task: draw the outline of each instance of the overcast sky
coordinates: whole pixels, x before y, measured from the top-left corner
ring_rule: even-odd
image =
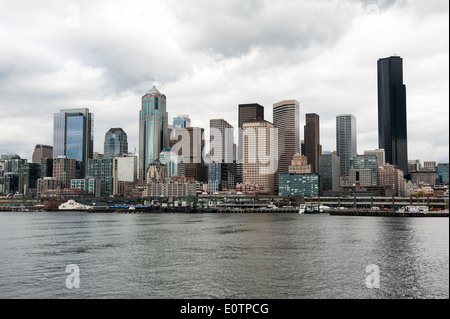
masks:
[[[336,149],[336,115],[353,114],[357,118],[358,152],[378,148],[377,99],[377,60],[396,54],[403,58],[405,83],[407,90],[409,159],[432,160],[449,163],[449,0],[275,0],[216,0],[50,1],[0,0],[0,154],[15,153],[30,160],[35,144],[53,144],[53,114],[64,108],[88,107],[95,117],[95,140],[94,151],[102,153],[105,133],[112,127],[121,127],[127,132],[130,152],[138,147],[139,110],[142,96],[155,84],[166,97],[170,123],[177,114],[189,114],[194,125],[207,128],[211,118],[223,118],[237,127],[237,104],[258,103],[264,106],[266,119],[272,121],[273,103],[292,98],[300,102],[302,139],[306,113],[319,113],[323,150],[332,151]]]

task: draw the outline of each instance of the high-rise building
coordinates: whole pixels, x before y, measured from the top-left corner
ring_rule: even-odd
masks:
[[[48,145],[45,145],[39,144],[35,146],[35,148],[34,152],[32,156],[32,163],[39,163],[42,158],[52,158],[53,156],[53,147]]]
[[[278,132],[278,170],[275,176],[275,190],[278,190],[278,174],[284,173],[288,173],[288,169],[295,154],[300,154],[300,109],[299,102],[295,100],[284,100],[273,105],[273,123],[274,127]]]
[[[406,187],[406,183],[403,172],[393,165],[388,164],[378,168],[378,185],[384,187],[389,188],[389,191],[391,191],[392,196],[405,196]]]
[[[40,167],[40,178],[51,177],[53,176],[53,158],[43,158],[39,161]]]
[[[79,108],[75,109],[64,109],[54,115],[53,146],[53,158],[64,156],[74,159],[81,163],[81,174],[83,178],[87,171],[87,161],[93,157],[94,133],[94,115],[86,108]]]
[[[122,128],[112,128],[105,134],[104,151],[104,158],[113,158],[118,156],[128,154],[128,146],[127,135]]]
[[[320,120],[319,115],[315,114],[306,114],[306,124],[304,128],[304,144],[301,146],[305,149],[302,149],[302,154],[308,158],[308,163],[312,165],[313,173],[319,173],[319,157],[322,152],[322,148],[320,144]]]
[[[264,107],[256,103],[251,103],[253,104],[240,104],[239,107],[238,118],[238,122],[239,128],[243,129],[243,124],[248,121],[253,120],[264,120]]]
[[[228,168],[233,166],[223,163],[210,163],[208,166],[208,185],[209,193],[215,193],[213,192],[223,191],[224,189],[228,189]]]
[[[168,116],[166,109],[166,96],[162,94],[154,87],[142,97],[142,108],[140,112],[139,141],[139,179],[142,183],[145,180],[148,167],[155,159],[158,159],[159,155],[164,148],[169,147]]]
[[[80,162],[73,158],[70,158],[66,156],[59,156],[53,159],[53,177],[61,181],[61,188],[70,188],[71,184],[71,180],[79,177],[79,174],[77,174],[77,166]]]
[[[357,184],[364,187],[365,186],[369,187],[372,186],[377,186],[378,182],[377,180],[378,168],[377,163],[378,159],[376,155],[366,155],[362,156],[350,157],[350,168],[349,177],[350,181],[353,185]]]
[[[264,120],[264,107],[256,103],[250,104],[239,104],[238,109],[238,137],[237,160],[238,164],[243,162],[243,136],[242,132],[244,123],[251,120]]]
[[[135,187],[135,183],[137,182],[138,160],[137,156],[134,154],[128,154],[118,157],[114,157],[114,172],[113,191],[113,195],[121,194],[123,196],[127,197],[131,195],[132,191]]]
[[[189,115],[179,115],[173,119],[173,127],[174,129],[179,128],[184,128],[191,127],[191,120],[189,117]]]
[[[364,150],[364,155],[369,156],[376,156],[377,158],[377,167],[381,167],[386,165],[385,158],[385,150],[366,150],[365,152]]]
[[[208,166],[208,180],[209,192],[212,193],[226,189],[234,188],[236,184],[236,173],[235,169],[238,164],[235,159],[234,128],[226,121],[222,119],[212,119],[210,122],[210,145],[211,149],[210,156],[210,162]]]
[[[174,152],[173,152],[171,148],[165,148],[160,154],[160,162],[166,166],[167,170],[167,177],[170,178],[176,176],[178,176],[178,171],[179,159],[178,155]]]
[[[183,176],[187,178],[192,178],[200,182],[207,182],[208,178],[208,169],[203,157],[203,151],[205,147],[204,132],[204,128],[194,127],[190,127],[186,128],[178,128],[174,130],[175,134],[171,136],[176,138],[175,140],[171,140],[172,151],[179,156],[178,176]]]
[[[233,126],[223,119],[210,119],[210,144],[211,150],[210,154],[212,162],[219,163],[228,163],[232,164],[234,160],[233,154],[234,140],[234,130]]]
[[[274,150],[276,144],[273,124],[264,120],[251,120],[253,121],[248,121],[243,124],[243,156],[243,183],[249,185],[256,185],[268,191],[269,194],[273,194],[274,190],[274,175],[277,170],[277,161],[276,150]]]
[[[34,198],[37,194],[37,181],[40,177],[41,171],[41,166],[37,163],[25,163],[20,166],[19,173],[19,193],[26,195],[30,195]]]
[[[100,158],[96,159],[90,159],[88,162],[88,169],[87,178],[94,178],[100,180],[100,195],[103,197],[107,197],[113,194],[114,181],[114,177],[117,176],[117,166],[113,164],[115,164],[114,159]]]
[[[322,192],[329,191],[338,191],[340,187],[340,160],[335,152],[328,154],[323,154],[319,156],[319,166],[320,184],[321,184],[320,188]]]
[[[288,169],[288,173],[297,174],[313,173],[312,166],[311,164],[308,164],[308,160],[307,157],[299,154],[294,155],[294,156]]]
[[[395,165],[406,175],[408,174],[408,157],[407,134],[407,116],[406,93],[406,87],[403,81],[403,61],[401,57],[397,56],[390,57],[378,60],[378,126],[379,148],[385,150],[386,154],[386,162],[390,164]]]
[[[356,118],[352,115],[338,115],[336,119],[336,143],[337,155],[340,159],[340,169],[341,175],[349,177],[350,167],[350,158],[357,156],[357,139]]]
[[[449,183],[449,163],[441,163],[440,165],[439,163],[436,169],[436,184],[439,185],[448,185]]]

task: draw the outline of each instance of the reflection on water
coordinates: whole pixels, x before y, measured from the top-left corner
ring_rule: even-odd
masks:
[[[130,215],[66,213],[4,213],[0,214],[0,298],[242,298],[321,298],[449,298],[449,219],[437,219],[336,217],[325,215],[245,214],[236,215],[216,214],[166,214]],[[80,289],[70,290],[65,287],[66,267],[71,263],[80,267]],[[366,289],[367,266],[373,264],[380,266],[380,289]]]

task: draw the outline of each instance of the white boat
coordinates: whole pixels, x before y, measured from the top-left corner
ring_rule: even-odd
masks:
[[[300,205],[299,210],[299,214],[304,214],[306,211],[306,205],[302,205],[304,204]]]

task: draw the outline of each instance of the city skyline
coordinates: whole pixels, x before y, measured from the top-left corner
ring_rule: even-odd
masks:
[[[67,6],[51,7],[44,2],[37,7],[31,5],[25,9],[13,4],[4,5],[0,18],[0,35],[5,38],[5,48],[0,55],[0,81],[2,88],[0,95],[1,126],[3,135],[0,145],[0,153],[16,153],[30,160],[36,144],[52,145],[51,115],[63,108],[87,107],[96,116],[94,151],[102,152],[104,134],[110,127],[122,127],[128,134],[130,151],[138,150],[138,117],[141,96],[156,82],[158,89],[166,95],[170,123],[178,114],[190,114],[193,126],[207,128],[210,118],[222,118],[237,128],[237,108],[239,104],[256,103],[266,106],[265,119],[273,123],[270,106],[280,100],[295,99],[301,103],[300,130],[303,138],[304,113],[316,113],[320,116],[321,142],[324,151],[335,151],[335,117],[339,114],[354,114],[358,122],[358,154],[378,147],[377,106],[377,60],[397,54],[404,59],[404,81],[408,87],[408,158],[441,163],[448,162],[448,67],[448,7],[448,2],[436,1],[430,5],[411,2],[383,1],[374,7],[370,1],[350,1],[326,2],[320,4],[303,1],[289,5],[285,2],[256,1],[239,8],[233,4],[217,3],[214,8],[205,4],[197,13],[179,2],[179,12],[157,2],[153,9],[162,13],[167,20],[156,33],[157,39],[168,38],[162,42],[164,56],[148,46],[136,45],[144,33],[139,32],[130,41],[126,53],[137,58],[133,61],[125,55],[104,54],[114,50],[121,38],[101,37],[112,27],[114,11],[124,8],[119,5],[107,11],[101,2],[94,5],[79,3],[79,24],[76,23],[76,10],[70,11]],[[212,17],[222,19],[233,16],[245,25],[231,25],[229,32],[240,35],[232,40],[214,40],[221,31],[215,28],[209,29],[210,35],[204,33],[195,15],[215,12],[215,8],[227,14]],[[235,32],[247,28],[246,15],[252,16],[256,27],[267,21],[268,11],[279,17],[286,8],[299,17],[299,25],[289,23],[285,26],[270,24],[259,33]],[[135,13],[148,7],[141,3],[124,11],[116,28],[122,28],[124,35],[131,34],[127,26]],[[316,11],[328,20],[329,31],[324,32],[313,28],[309,36],[304,29],[314,24],[307,14]],[[26,19],[16,20],[18,9],[21,14],[55,18],[36,26]],[[96,11],[103,12],[100,25],[94,18]],[[176,27],[180,30],[186,42],[172,32]],[[78,44],[79,48],[67,51],[72,47],[66,39]],[[35,32],[35,39],[28,41],[30,28]],[[19,89],[24,98],[14,99]],[[37,59],[41,61],[38,67],[30,63]],[[43,44],[48,45],[52,52],[47,51]],[[383,34],[383,41],[378,39]]]

